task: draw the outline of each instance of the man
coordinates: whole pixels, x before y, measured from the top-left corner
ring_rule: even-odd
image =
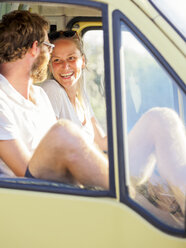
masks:
[[[42,81],[46,78],[47,67],[53,45],[49,43],[47,34],[48,24],[42,17],[27,11],[14,11],[4,15],[0,24],[0,125],[0,174],[6,176],[25,176],[62,182],[68,182],[86,185],[99,186],[108,189],[108,162],[104,155],[97,150],[97,148],[89,144],[82,135],[82,131],[74,124],[66,120],[60,120],[56,122],[55,116],[49,101],[47,97],[41,88],[33,85],[33,82]]]

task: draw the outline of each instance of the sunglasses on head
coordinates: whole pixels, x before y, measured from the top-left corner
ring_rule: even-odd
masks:
[[[76,31],[70,30],[68,31],[57,31],[49,33],[48,36],[50,41],[53,41],[59,38],[63,38],[63,37],[67,38],[71,38],[75,36],[77,36],[78,39],[79,37]]]

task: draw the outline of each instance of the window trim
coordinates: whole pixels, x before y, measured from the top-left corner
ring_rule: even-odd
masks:
[[[154,226],[166,233],[179,237],[186,237],[186,226],[183,231],[169,226],[165,224],[160,221],[154,216],[144,208],[132,200],[129,196],[129,190],[127,186],[126,178],[126,174],[125,167],[126,167],[124,158],[126,157],[124,153],[125,149],[124,138],[125,132],[123,129],[123,118],[126,118],[125,113],[122,108],[121,80],[120,61],[121,34],[120,25],[121,21],[138,37],[150,52],[160,63],[163,67],[168,73],[183,90],[186,91],[186,87],[177,74],[173,70],[170,66],[162,56],[155,48],[150,42],[137,28],[122,12],[118,10],[114,10],[112,15],[113,17],[113,46],[114,54],[115,76],[115,94],[116,104],[117,136],[118,157],[119,175],[120,199],[120,201],[128,206],[138,213],[149,222]]]
[[[184,34],[171,22],[165,14],[163,14],[163,13],[158,7],[152,0],[148,0],[149,2],[156,10],[170,25],[172,28],[173,26],[173,28],[184,41],[186,41],[186,36],[184,36]]]
[[[53,193],[74,195],[85,196],[91,196],[102,197],[109,196],[109,191],[103,190],[97,190],[96,187],[91,187],[93,188],[87,187],[83,188],[78,186],[75,186],[71,184],[63,183],[57,183],[59,182],[45,180],[28,178],[6,178],[2,177],[4,178],[0,178],[0,188],[6,188],[10,189],[34,191],[41,192]]]
[[[71,5],[69,4],[81,5],[94,8],[99,8],[102,12],[102,17],[104,41],[104,61],[107,61],[107,63],[104,63],[106,87],[105,87],[107,115],[107,129],[109,130],[108,141],[108,146],[109,168],[109,178],[110,186],[108,191],[104,190],[95,190],[83,189],[76,187],[70,187],[67,185],[60,183],[45,181],[39,179],[13,178],[0,178],[0,188],[19,189],[24,190],[44,192],[53,193],[58,193],[65,194],[86,196],[103,197],[109,197],[116,198],[115,187],[114,167],[113,148],[113,142],[112,123],[111,100],[111,93],[110,70],[110,56],[108,34],[108,5],[100,2],[95,2],[80,0],[41,0],[38,2],[38,0],[24,0],[24,2],[35,2],[39,4],[40,1],[42,5],[43,4],[48,3],[61,4],[65,3]],[[20,0],[13,0],[16,2],[20,2]],[[7,3],[11,1],[8,0]]]
[[[92,17],[86,16],[88,17],[84,16],[79,16],[75,17],[68,22],[67,25],[67,29],[73,29],[73,27],[75,24],[80,22],[80,23],[82,22],[95,23],[95,25],[92,26],[94,27],[101,27],[102,29],[102,17]],[[96,23],[100,23],[100,25],[98,25],[100,26],[96,25]],[[84,31],[85,29],[86,28],[81,29]]]
[[[110,196],[115,198],[116,197],[115,186],[114,165],[113,143],[112,119],[112,111],[111,94],[110,63],[110,58],[108,32],[108,10],[106,14],[103,13],[102,18],[96,17],[76,17],[71,20],[67,25],[68,28],[72,28],[75,23],[80,22],[98,22],[102,21],[102,28],[101,26],[97,26],[85,27],[85,28],[81,30],[83,36],[85,32],[86,32],[90,30],[98,30],[103,29],[103,33],[104,55],[104,61],[107,61],[107,63],[104,63],[105,77],[105,82],[107,82],[105,85],[106,106],[107,114],[106,113],[107,118],[107,130],[109,130],[108,141],[108,146],[109,166],[109,176],[110,188],[109,193],[110,191]],[[106,7],[104,10],[106,11]]]

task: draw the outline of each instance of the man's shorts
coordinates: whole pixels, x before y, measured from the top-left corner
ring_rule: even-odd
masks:
[[[27,167],[27,169],[25,173],[25,177],[31,178],[35,178],[31,173],[29,169],[29,167]]]

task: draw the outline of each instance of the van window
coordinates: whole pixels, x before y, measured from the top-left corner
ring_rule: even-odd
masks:
[[[183,126],[185,122],[185,110],[186,106],[185,95],[168,73],[163,68],[149,51],[127,26],[121,21],[121,50],[120,61],[121,67],[123,112],[127,120],[124,124],[127,130],[128,134],[126,145],[127,156],[126,161],[128,166],[129,192],[130,198],[166,225],[183,230],[185,221],[185,196],[184,187],[186,179],[186,173],[183,177],[184,170],[177,175],[177,170],[175,173],[171,166],[167,164],[168,159],[175,151],[179,146],[175,145],[175,142],[180,143],[176,139],[177,133],[171,132],[172,136],[168,141],[166,138],[166,132],[161,133],[161,129],[167,131],[170,123],[161,121],[173,114]],[[168,151],[169,144],[174,140],[174,146]],[[158,143],[163,144],[160,149],[155,140],[161,141]],[[160,163],[160,154],[164,158],[163,163]],[[158,128],[154,127],[156,119],[158,119],[157,124]],[[157,132],[150,135],[153,128]],[[178,179],[173,185],[174,177]],[[139,137],[143,137],[139,144]],[[164,166],[166,171],[162,173]],[[182,177],[182,185],[179,177]]]
[[[176,1],[169,2],[171,1],[165,0],[150,0],[151,3],[157,8],[161,15],[162,15],[168,19],[171,23],[179,32],[186,40],[186,28],[184,24],[186,20],[185,12],[186,10],[186,4],[185,0],[179,0],[175,2]]]
[[[106,115],[105,94],[105,90],[104,71],[103,48],[103,31],[101,30],[90,30],[86,32],[85,33],[83,37],[84,44],[84,48],[87,60],[87,68],[85,71],[85,86],[90,99],[91,105],[98,120],[105,132],[106,130]]]
[[[71,3],[67,1],[69,3],[53,3],[55,2],[42,3],[42,1],[36,2],[27,1],[7,2],[5,1],[0,3],[0,20],[3,15],[14,10],[27,10],[42,16],[49,22],[50,27],[50,31],[57,31],[71,29],[75,29],[80,37],[83,35],[85,55],[88,61],[87,68],[82,74],[81,79],[84,84],[85,90],[81,88],[82,84],[79,85],[82,91],[78,100],[76,99],[78,107],[75,112],[74,107],[70,108],[75,116],[74,120],[78,120],[81,127],[83,126],[85,133],[85,137],[91,138],[92,144],[97,143],[97,147],[101,147],[100,150],[103,150],[104,156],[108,157],[107,149],[102,149],[100,140],[97,139],[99,132],[94,130],[100,130],[100,133],[107,136],[106,119],[106,111],[104,81],[104,74],[105,72],[103,58],[104,45],[103,44],[103,35],[106,30],[107,21],[102,29],[102,20],[107,20],[107,8],[104,13],[103,9],[108,7],[103,4],[101,5],[96,2],[89,3],[88,4],[82,2],[82,5]],[[56,191],[64,192],[68,188],[68,192],[74,194],[74,193],[81,194],[77,191],[80,191],[84,194],[90,195],[108,194],[108,191],[101,188],[77,186],[78,185],[66,185],[62,182],[60,183],[44,181],[35,186],[33,190],[41,190],[43,183],[45,188],[41,191]],[[2,175],[2,184],[9,187],[18,187],[14,183],[18,181],[20,188],[25,188],[25,181],[28,189],[33,189],[32,179],[8,178],[8,183],[6,176]],[[84,19],[84,25],[81,29],[77,22],[75,26],[70,27],[69,24],[74,20]],[[99,21],[99,26],[100,30],[96,30],[95,24],[95,19]],[[34,83],[39,87],[42,86],[43,81]],[[95,127],[99,122],[100,128],[96,129]],[[94,125],[92,125],[92,119],[95,117]],[[107,147],[107,142],[104,142],[104,147]],[[73,115],[69,115],[70,117],[59,117],[61,118],[69,118]],[[82,102],[81,96],[85,97]],[[62,98],[59,97],[58,104]],[[50,99],[52,103],[53,95]],[[49,80],[51,75],[47,76]],[[86,27],[86,31],[82,30]],[[60,85],[56,83],[56,85],[60,87]],[[63,62],[62,59],[59,64]],[[51,190],[51,183],[53,189]],[[97,141],[93,138],[96,137]],[[84,190],[85,194],[81,191]],[[79,92],[76,95],[77,98]]]

